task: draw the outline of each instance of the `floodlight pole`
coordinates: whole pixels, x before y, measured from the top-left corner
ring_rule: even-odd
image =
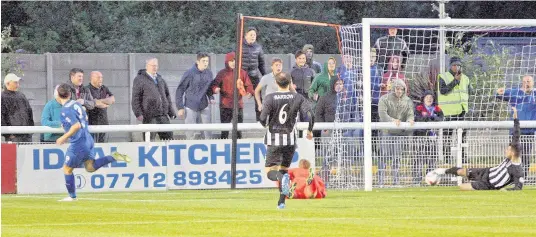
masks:
[[[445,55],[445,46],[446,42],[445,29],[443,25],[440,25],[439,36],[440,55],[439,60],[440,58],[440,72],[446,70]],[[448,13],[445,12],[445,4],[450,0],[438,0],[439,7],[432,3],[434,10],[438,11],[438,17],[441,19],[448,19]]]

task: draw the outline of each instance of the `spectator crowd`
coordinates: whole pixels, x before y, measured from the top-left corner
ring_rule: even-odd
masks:
[[[169,124],[171,119],[184,119],[185,124],[211,123],[211,104],[215,103],[215,95],[219,95],[220,120],[223,124],[232,122],[233,110],[238,109],[238,123],[244,122],[244,98],[254,98],[255,112],[258,121],[265,96],[278,90],[274,77],[283,70],[283,59],[273,57],[270,61],[270,72],[265,72],[265,56],[262,45],[257,42],[258,30],[250,27],[245,32],[241,56],[229,51],[225,56],[224,68],[215,74],[209,69],[209,53],[198,53],[194,63],[182,76],[173,99],[166,81],[159,73],[158,58],[150,58],[146,60],[144,69],[140,69],[134,79],[131,96],[132,111],[139,122],[146,124]],[[403,122],[461,121],[469,111],[469,98],[473,93],[470,77],[464,73],[462,59],[451,57],[448,70],[438,75],[436,88],[429,88],[418,102],[409,98],[410,90],[405,72],[405,67],[410,51],[405,41],[397,35],[397,29],[388,29],[388,35],[377,39],[371,53],[372,122],[392,122],[398,126]],[[292,79],[292,90],[309,99],[314,109],[317,122],[363,122],[362,107],[362,81],[357,63],[347,52],[342,54],[342,65],[337,65],[337,60],[333,57],[322,63],[314,60],[314,45],[307,44],[294,53],[295,63],[289,73]],[[103,83],[105,78],[99,70],[90,72],[90,82],[84,86],[84,70],[74,67],[69,73],[72,97],[87,110],[90,125],[109,125],[107,109],[115,103],[114,93]],[[379,184],[383,183],[387,162],[390,162],[395,184],[398,183],[398,168],[404,147],[397,137],[402,136],[435,137],[438,132],[433,130],[385,130],[373,132],[375,139],[374,153],[384,157],[378,161]],[[33,113],[28,100],[18,89],[21,78],[11,72],[4,77],[5,88],[2,92],[2,126],[34,126]],[[536,120],[536,93],[533,75],[524,75],[520,88],[497,88],[496,97],[518,108],[520,120]],[[60,105],[55,91],[54,98],[45,104],[41,118],[41,125],[60,128]],[[425,158],[437,152],[436,146],[429,139],[419,143],[417,151]],[[31,134],[2,134],[7,142],[31,142]],[[527,173],[533,141],[526,140],[522,153]],[[43,134],[39,137],[42,142],[54,142],[61,134]],[[158,135],[161,140],[173,139],[173,132],[151,133],[151,140]],[[433,160],[420,159],[414,166],[419,168],[426,164],[430,169],[435,165]],[[344,131],[344,137],[362,137],[362,130]],[[237,56],[242,58],[240,78],[233,78],[237,66]],[[107,136],[103,133],[92,134],[96,142],[107,142]],[[234,108],[233,95],[235,82],[238,90],[238,108]],[[522,135],[535,135],[536,129],[522,129]],[[329,131],[316,131],[315,136],[329,136]],[[195,133],[189,130],[186,134],[186,139],[195,139]],[[209,139],[213,137],[210,131],[203,131],[204,138]],[[450,158],[450,146],[446,145],[444,153]],[[453,129],[445,129],[444,134],[450,137]],[[221,132],[221,138],[229,138],[229,132]],[[422,178],[414,170],[417,182]]]

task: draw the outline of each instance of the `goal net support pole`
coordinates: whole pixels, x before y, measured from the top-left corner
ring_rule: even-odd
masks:
[[[324,23],[320,22],[306,21],[289,19],[265,17],[251,16],[245,16],[237,12],[236,17],[236,66],[236,70],[234,70],[234,78],[240,78],[240,76],[242,65],[242,49],[244,37],[244,26],[245,20],[258,20],[279,23],[294,24],[327,27],[331,27],[335,29],[338,42],[338,49],[341,50],[340,38],[339,31],[341,26],[337,24]],[[238,109],[233,109],[232,118],[232,130],[231,135],[232,139],[231,150],[231,189],[236,189],[236,165],[238,130]],[[238,108],[238,90],[236,85],[237,81],[233,79],[233,107]]]

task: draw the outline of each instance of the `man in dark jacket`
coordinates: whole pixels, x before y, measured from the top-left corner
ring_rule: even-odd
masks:
[[[320,74],[322,72],[322,68],[323,68],[322,64],[316,61],[314,61],[314,46],[310,44],[307,44],[303,46],[303,49],[302,49],[306,56],[306,63],[309,67],[310,68],[314,70],[316,74]]]
[[[154,58],[146,60],[146,69],[142,69],[138,71],[138,74],[135,78],[133,83],[132,100],[132,108],[137,119],[145,124],[170,124],[170,118],[175,118],[175,112],[173,108],[168,87],[164,79],[157,73],[158,67],[158,59]],[[157,132],[161,140],[169,140],[173,138],[173,132]],[[156,134],[151,132],[151,141],[155,138]]]
[[[245,39],[242,48],[242,69],[247,71],[249,77],[252,83],[254,88],[256,88],[259,82],[261,77],[266,74],[265,70],[265,66],[264,53],[261,45],[256,42],[257,36],[257,30],[253,27],[249,27],[246,32]],[[260,114],[257,103],[255,103],[256,118],[258,122]]]
[[[24,94],[18,91],[20,77],[12,73],[6,75],[4,82],[6,89],[1,94],[1,126],[34,126],[33,115],[32,109],[27,98],[26,98]],[[32,138],[31,134],[2,134],[5,138],[6,141],[17,142],[31,142]]]
[[[90,75],[90,82],[87,86],[92,96],[96,101],[96,103],[101,103],[105,105],[101,106],[97,106],[92,110],[88,111],[89,125],[108,125],[109,123],[107,113],[107,108],[115,102],[115,98],[111,91],[103,83],[103,76],[101,72],[97,71],[93,71]],[[100,143],[105,142],[106,134],[104,133],[97,133],[93,134],[95,142]]]
[[[180,118],[185,118],[185,124],[196,124],[199,116],[201,117],[201,123],[206,124],[211,123],[211,115],[209,103],[213,105],[214,101],[212,90],[209,89],[213,81],[213,75],[209,68],[208,70],[209,60],[209,55],[206,53],[197,53],[197,60],[193,67],[184,73],[176,91],[176,105],[178,109],[178,114]],[[192,140],[195,136],[195,131],[187,131],[185,132],[187,139]],[[211,139],[211,131],[203,131],[204,133],[205,139]]]
[[[342,79],[335,79],[330,81],[331,87],[331,91],[326,94],[320,98],[317,104],[315,114],[315,122],[334,122],[336,114],[338,102],[344,99],[344,93],[343,91],[344,87],[344,83]]]
[[[378,62],[381,72],[385,72],[388,60],[392,56],[398,56],[402,57],[401,68],[405,68],[406,61],[409,55],[409,49],[404,39],[397,37],[397,33],[398,29],[396,28],[388,28],[388,35],[378,38],[375,43],[374,48],[376,48],[378,55]]]
[[[298,50],[295,54],[296,64],[293,68],[291,72],[292,82],[295,87],[296,92],[300,94],[306,98],[308,98],[308,91],[311,85],[314,78],[315,73],[312,69],[307,66],[305,53],[301,50]]]
[[[423,180],[423,169],[426,165],[426,174],[436,168],[437,152],[437,131],[432,129],[423,129],[421,130],[415,130],[414,133],[416,141],[413,143],[416,145],[417,157],[413,159],[413,176],[415,184],[420,184]],[[434,102],[434,93],[430,90],[425,91],[420,104],[417,105],[414,113],[416,122],[430,122],[443,121],[444,117],[442,110]]]
[[[95,101],[89,89],[89,88],[83,86],[83,82],[84,72],[81,68],[72,68],[70,71],[68,84],[71,85],[71,98],[79,103],[84,106],[85,110],[91,110],[95,108],[95,107],[104,108],[105,106],[103,103]]]

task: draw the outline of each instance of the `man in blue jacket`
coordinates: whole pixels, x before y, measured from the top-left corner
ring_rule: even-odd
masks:
[[[499,88],[497,91],[496,97],[504,101],[508,101],[511,106],[516,107],[520,121],[525,120],[536,120],[536,91],[534,88],[534,78],[529,75],[522,76],[522,84],[521,88],[509,88],[511,89]],[[523,164],[523,168],[526,176],[529,176],[530,158],[533,144],[536,143],[535,137],[536,129],[534,128],[525,128],[521,130],[521,156]]]
[[[185,72],[176,91],[176,105],[178,109],[178,114],[180,118],[185,118],[185,124],[196,124],[199,116],[201,117],[201,122],[204,124],[210,123],[211,117],[210,108],[209,104],[214,104],[213,92],[209,88],[214,78],[212,72],[208,69],[209,61],[209,55],[206,53],[198,53],[196,62],[192,68]],[[194,131],[187,131],[185,132],[187,139],[194,139],[195,133]],[[210,139],[212,134],[208,131],[204,131],[204,135],[205,139]]]

